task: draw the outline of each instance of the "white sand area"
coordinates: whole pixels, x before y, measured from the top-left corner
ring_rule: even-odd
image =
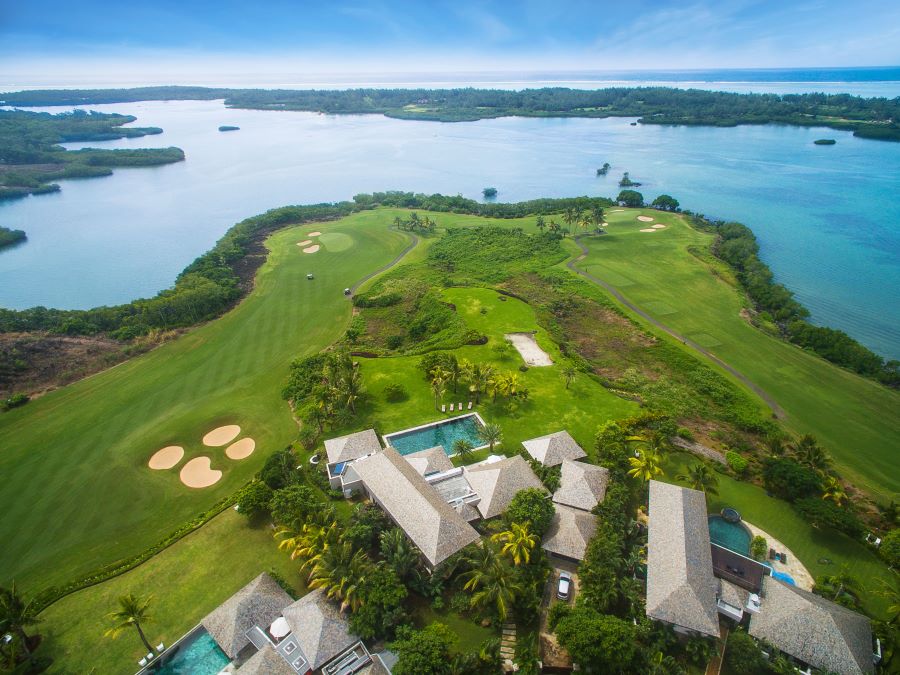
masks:
[[[652,225],[652,229],[664,229],[666,226],[662,224],[657,223],[657,224]]]
[[[643,228],[638,231],[642,232],[651,233],[658,231],[656,229],[650,228]]]
[[[520,354],[527,365],[535,367],[550,366],[554,364],[549,355],[538,345],[532,333],[511,333],[504,336],[515,348]]]
[[[622,209],[615,209],[610,212],[616,213],[619,212],[623,212],[626,210]]]
[[[303,249],[303,253],[310,254],[315,253],[320,250],[320,245],[317,244]]]
[[[637,216],[637,220],[641,221],[642,222],[653,222],[654,218],[649,216],[641,215],[642,216]]]
[[[311,237],[320,236],[322,233],[319,231],[315,231],[308,233],[307,237],[308,236]]]
[[[297,242],[297,246],[301,247],[305,247],[310,245],[311,243],[312,245],[312,240],[308,239],[300,242]]]
[[[180,473],[180,480],[187,486],[191,488],[204,488],[213,485],[221,479],[223,471],[211,469],[211,458],[202,456],[189,460],[182,469]]]
[[[225,452],[228,458],[235,460],[242,460],[250,456],[255,451],[255,443],[254,439],[247,437],[248,438],[243,438],[229,446]]]
[[[240,434],[241,430],[240,426],[236,425],[227,425],[216,428],[209,432],[203,437],[202,441],[204,445],[212,447],[217,447],[225,445],[231,442]]]
[[[173,468],[180,462],[184,455],[184,449],[180,446],[167,446],[157,451],[150,459],[148,463],[149,468],[156,470],[165,470]]]

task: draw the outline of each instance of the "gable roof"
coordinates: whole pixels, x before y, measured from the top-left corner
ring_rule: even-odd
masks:
[[[435,566],[470,543],[479,540],[479,535],[395,449],[389,447],[382,452],[357,460],[354,465],[368,492],[419,549],[431,565]]]
[[[283,614],[312,670],[316,670],[360,640],[350,632],[348,623],[340,613],[337,604],[328,600],[323,589],[318,589],[309,593],[284,609]]]
[[[477,507],[484,518],[491,518],[502,513],[521,489],[536,488],[546,492],[544,486],[523,457],[516,456],[493,462],[487,462],[465,467],[465,476],[472,488],[481,497]]]
[[[588,511],[592,509],[605,498],[609,477],[609,472],[606,468],[582,462],[566,459],[562,463],[560,486],[553,496],[553,501],[557,503]]]
[[[381,450],[381,445],[373,428],[336,438],[328,439],[324,442],[329,464],[354,460],[364,456]]]
[[[763,579],[762,601],[759,613],[751,616],[749,628],[750,635],[768,642],[778,649],[818,669],[843,674],[874,673],[871,625],[866,617],[816,595],[768,576]]]
[[[548,551],[572,559],[583,560],[589,543],[597,531],[597,517],[589,512],[563,505],[557,505],[555,514],[547,531],[542,541],[542,547]]]
[[[209,614],[202,619],[201,623],[226,654],[232,659],[236,658],[239,652],[251,642],[244,634],[256,625],[266,630],[274,620],[281,616],[282,610],[292,602],[291,597],[267,574],[263,573],[241,589]]]
[[[445,452],[443,447],[439,445],[432,448],[427,449],[408,454],[403,456],[416,470],[422,476],[434,473],[446,471],[455,468],[452,462]]]
[[[716,600],[717,584],[713,574],[705,497],[703,492],[651,480],[649,491],[649,523],[646,613],[649,617],[715,637],[720,636]]]
[[[545,466],[555,466],[561,464],[565,459],[576,460],[587,456],[586,452],[582,449],[567,431],[563,430],[551,434],[521,442],[531,456]]]
[[[271,644],[267,644],[254,654],[235,671],[240,675],[296,675],[296,672],[274,648]]]

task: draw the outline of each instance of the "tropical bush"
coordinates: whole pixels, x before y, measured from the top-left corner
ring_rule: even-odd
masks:
[[[507,522],[520,524],[529,523],[531,532],[542,538],[551,524],[555,511],[554,506],[547,494],[536,488],[528,488],[518,492],[511,501],[504,515]]]
[[[747,468],[749,463],[747,459],[740,454],[732,450],[728,450],[726,453],[726,460],[730,468],[739,476],[743,475]]]
[[[822,486],[821,479],[818,473],[811,469],[790,458],[770,458],[765,463],[763,474],[765,486],[768,491],[781,498],[791,502],[813,495],[820,495]]]
[[[272,498],[273,492],[265,483],[258,481],[254,481],[241,491],[237,501],[238,509],[239,513],[249,518],[253,518],[268,512]]]
[[[882,558],[891,566],[895,568],[900,567],[900,529],[893,529],[883,537],[879,552]]]
[[[763,560],[766,558],[768,551],[768,545],[767,540],[762,536],[758,535],[753,537],[750,547],[750,552],[752,557],[757,560]]]

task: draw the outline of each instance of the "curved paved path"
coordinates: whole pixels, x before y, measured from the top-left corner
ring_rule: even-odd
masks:
[[[412,232],[406,232],[411,237],[411,241],[407,247],[402,251],[390,262],[386,265],[365,276],[350,287],[350,298],[354,295],[358,288],[371,279],[390,269],[401,261],[419,242],[419,238]]]
[[[574,272],[595,284],[601,286],[626,307],[652,324],[703,355],[731,374],[755,393],[765,402],[772,411],[776,418],[782,419],[786,416],[784,411],[774,398],[744,375],[727,363],[707,350],[699,344],[680,334],[653,317],[636,305],[631,302],[614,287],[606,282],[577,267],[577,263],[585,259],[589,253],[588,249],[577,236],[574,240],[579,247],[581,252],[579,256],[567,262],[567,267]]]

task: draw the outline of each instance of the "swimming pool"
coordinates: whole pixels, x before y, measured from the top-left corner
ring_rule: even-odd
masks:
[[[155,675],[216,675],[231,661],[204,628],[200,628],[177,644],[172,650],[164,655],[157,664],[146,671]]]
[[[715,515],[708,518],[710,540],[714,543],[745,556],[750,556],[750,544],[752,537],[748,529],[740,523],[730,523],[720,516]]]
[[[480,438],[479,431],[484,425],[483,421],[478,413],[471,413],[465,415],[385,435],[384,439],[387,444],[394,447],[402,456],[441,445],[448,456],[453,455],[453,446],[456,441],[461,439],[466,440],[475,448],[487,447]]]

